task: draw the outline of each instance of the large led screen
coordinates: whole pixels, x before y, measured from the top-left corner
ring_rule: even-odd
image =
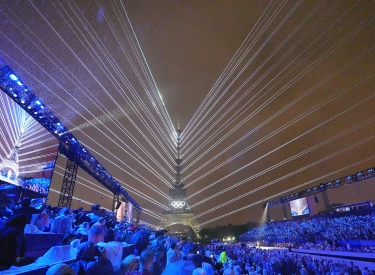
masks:
[[[134,208],[133,204],[129,203],[130,202],[124,203],[126,202],[121,202],[121,204],[117,210],[117,215],[116,213],[117,220],[123,221],[127,222],[131,224],[133,223],[133,216]]]
[[[38,122],[25,111],[4,92],[0,90],[0,178],[1,182],[18,186],[21,186],[34,192],[38,195],[47,196],[49,191],[52,176],[57,156],[59,141]]]
[[[305,197],[303,198],[298,199],[291,201],[290,200],[291,215],[294,216],[298,216],[310,214],[310,211],[307,198]]]

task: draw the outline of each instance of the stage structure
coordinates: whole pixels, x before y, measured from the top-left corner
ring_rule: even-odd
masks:
[[[370,178],[375,176],[375,167],[372,167],[365,170],[357,172],[354,174],[343,177],[326,183],[322,183],[318,186],[313,187],[303,191],[283,197],[267,203],[269,207],[270,206],[278,205],[311,195],[313,194],[322,193],[324,203],[326,210],[331,211],[329,201],[326,192],[329,189],[337,188],[344,185],[353,183]]]
[[[169,210],[163,212],[163,216],[167,220],[159,223],[158,228],[163,229],[176,224],[182,224],[190,227],[197,236],[198,236],[199,229],[192,218],[194,215],[193,211],[189,207],[186,194],[186,188],[184,188],[183,180],[182,175],[182,162],[180,154],[181,146],[181,136],[182,130],[178,127],[176,130],[176,142],[177,156],[175,160],[175,181],[173,185],[174,188],[170,188],[170,195],[171,199],[168,204]]]
[[[5,174],[8,181],[14,184],[19,185],[16,181],[19,175],[19,165],[18,158],[20,145],[20,141],[18,139],[12,150],[9,154],[7,158],[3,159],[3,160],[0,164],[0,168],[1,174]]]
[[[101,165],[76,138],[47,107],[12,70],[1,58],[0,61],[0,88],[22,108],[45,128],[55,137],[60,141],[59,153],[67,157],[69,161],[67,165],[72,166],[77,165],[94,178],[105,187],[115,194],[119,194],[120,201],[129,201],[139,213],[143,210],[138,204],[116,180]],[[60,198],[62,198],[60,206],[70,206],[74,188],[76,169],[73,168],[70,177],[62,189]],[[8,162],[14,162],[11,158]]]

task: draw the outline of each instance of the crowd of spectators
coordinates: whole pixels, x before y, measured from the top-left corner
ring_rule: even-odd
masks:
[[[164,231],[152,231],[145,225],[138,225],[116,220],[113,213],[102,211],[84,211],[80,209],[73,211],[67,208],[58,209],[45,205],[40,209],[30,207],[31,200],[25,199],[12,209],[2,208],[0,230],[0,247],[5,248],[0,250],[0,269],[5,270],[22,262],[22,258],[25,254],[25,233],[42,234],[60,234],[61,240],[56,246],[68,246],[76,250],[76,256],[70,262],[55,264],[48,270],[47,274],[80,274],[171,275],[170,270],[178,268],[189,268],[192,275],[241,275],[245,274],[282,275],[370,275],[375,273],[367,268],[360,269],[353,264],[349,265],[342,261],[324,260],[305,255],[298,255],[285,250],[268,250],[256,248],[254,244],[259,240],[271,241],[281,237],[294,244],[293,238],[305,240],[299,245],[313,249],[330,249],[333,244],[321,239],[329,238],[335,242],[344,237],[349,238],[356,236],[367,240],[373,238],[374,216],[350,217],[335,219],[320,217],[305,221],[273,222],[247,232],[244,236],[251,242],[234,245],[211,245],[204,247],[172,237]],[[131,251],[123,256],[125,246],[131,247]],[[286,242],[278,244],[275,240],[274,245],[284,246]],[[337,234],[333,228],[341,229]],[[349,229],[353,232],[342,232]]]
[[[371,244],[354,246],[349,243],[355,240],[364,240],[362,241],[374,240],[375,244],[375,212],[369,214],[360,216],[352,215],[342,217],[320,216],[309,219],[288,221],[269,222],[260,227],[252,229],[241,236],[240,239],[244,241],[261,241],[263,245],[282,247],[291,247],[304,249],[345,251],[350,252],[360,252],[375,253],[375,245]]]
[[[271,250],[245,246],[241,245],[229,245],[227,246],[217,246],[211,251],[216,255],[225,251],[227,260],[224,259],[223,269],[220,274],[248,274],[252,275],[257,274],[275,274],[306,275],[310,274],[317,275],[364,275],[375,274],[375,271],[365,267],[361,269],[352,262],[348,264],[342,260],[322,259],[304,254],[291,253],[286,250],[281,250],[275,249]],[[221,255],[218,260],[221,261],[223,257]]]

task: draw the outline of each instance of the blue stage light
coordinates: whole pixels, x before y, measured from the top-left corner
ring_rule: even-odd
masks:
[[[17,81],[18,79],[14,74],[10,74],[9,76],[13,81]]]
[[[62,153],[67,157],[77,162],[76,163],[106,187],[120,194],[126,198],[126,200],[132,203],[136,210],[141,211],[141,208],[117,182],[107,172],[85,149],[79,150],[81,147],[79,141],[74,138],[67,129],[48,109],[28,88],[26,84],[22,83],[20,78],[15,75],[7,66],[4,66],[2,61],[0,58],[0,76],[9,76],[9,79],[0,78],[1,84],[4,84],[5,89],[4,91],[10,96],[17,100],[15,101],[32,116],[52,133],[59,136],[58,138],[61,142],[65,141],[66,144],[72,146],[61,146]],[[82,163],[82,159],[90,159],[92,164],[88,166],[87,162]],[[108,177],[107,181],[103,180]]]

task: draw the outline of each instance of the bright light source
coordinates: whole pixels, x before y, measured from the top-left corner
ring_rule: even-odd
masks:
[[[175,208],[183,208],[185,205],[185,201],[172,201],[171,204],[172,207]]]
[[[13,81],[17,81],[18,79],[14,74],[10,74],[9,76]]]
[[[19,81],[17,81],[17,84],[20,86],[24,85]]]

